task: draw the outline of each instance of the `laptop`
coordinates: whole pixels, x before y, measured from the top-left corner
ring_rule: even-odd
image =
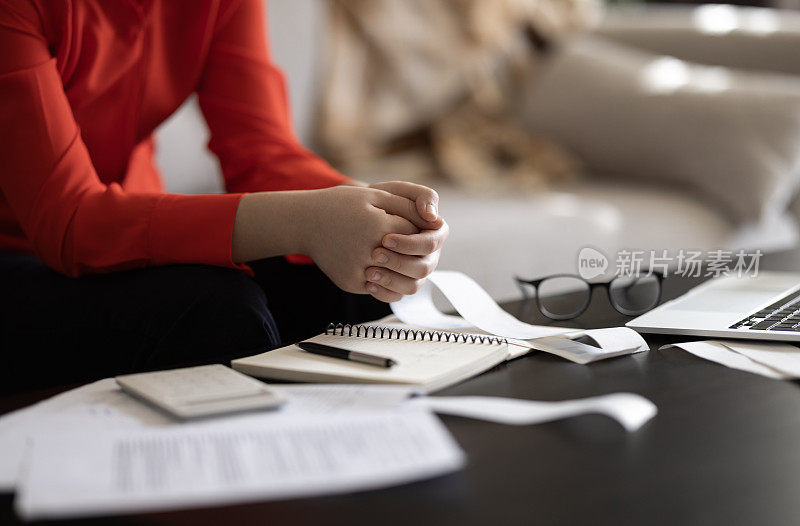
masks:
[[[626,326],[642,333],[651,333],[704,336],[708,337],[792,341],[800,341],[800,273],[768,272],[759,272],[757,276],[725,276],[712,279],[694,288],[679,298],[665,303],[627,323]]]

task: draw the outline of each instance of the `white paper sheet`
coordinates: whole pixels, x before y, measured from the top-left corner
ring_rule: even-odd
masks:
[[[180,422],[123,392],[113,379],[104,379],[61,394],[27,408],[0,417],[0,491],[14,491],[27,446],[34,436],[65,433],[76,430],[92,433],[114,430],[125,430],[180,425]],[[271,411],[239,414],[221,417],[225,419],[268,418],[277,414],[338,414],[367,411],[384,411],[397,408],[410,394],[413,389],[403,386],[363,385],[339,385],[333,386],[319,384],[315,385],[274,385],[289,401],[277,412]]]
[[[308,419],[288,416],[260,422],[197,424],[162,430],[38,437],[34,441],[32,455],[15,502],[18,513],[26,519],[132,512],[339,493],[390,486],[449,473],[463,467],[465,456],[440,422],[427,411],[402,411],[390,414],[377,413]]]
[[[733,351],[720,341],[709,340],[707,341],[701,341],[685,342],[663,346],[660,350],[674,348],[678,348],[704,359],[732,368],[776,379],[785,379],[790,377],[783,373],[754,361],[744,355]]]
[[[435,396],[413,400],[411,403],[428,408],[440,414],[447,414],[513,425],[528,425],[592,413],[604,414],[616,420],[629,432],[635,431],[656,415],[658,409],[651,401],[639,395],[631,393],[616,393],[606,395],[581,399],[552,402],[535,401],[494,397],[469,396],[457,397],[441,397]]]
[[[464,274],[456,271],[436,271],[427,277],[428,285],[423,287],[417,294],[406,296],[399,301],[391,304],[394,314],[404,323],[414,326],[419,326],[445,330],[452,329],[463,329],[473,326],[492,334],[505,337],[528,340],[534,338],[574,332],[578,329],[573,329],[531,325],[521,321],[502,309],[476,282]],[[462,322],[460,318],[443,314],[433,303],[432,286],[437,287],[466,322]]]

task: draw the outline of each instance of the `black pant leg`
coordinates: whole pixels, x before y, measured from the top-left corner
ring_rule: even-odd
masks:
[[[360,323],[390,314],[389,306],[366,295],[353,295],[339,290],[316,266],[288,264],[283,257],[254,262],[256,281],[235,270],[199,265],[177,265],[72,278],[53,272],[33,255],[20,253],[0,253],[0,392],[5,392],[85,381],[132,372],[211,363],[227,363],[233,358],[258,353],[280,344],[297,341],[323,331],[329,322]]]
[[[325,274],[315,265],[296,265],[288,263],[282,256],[258,261],[249,264],[255,273],[255,279],[266,293],[284,344],[296,342],[323,332],[329,323],[360,323],[380,318],[392,313],[389,305],[379,301],[368,295],[358,295],[345,292],[335,286]]]
[[[251,279],[237,270],[195,265],[168,266],[72,278],[53,272],[31,254],[0,253],[0,386],[0,391],[5,392],[90,380],[131,372],[210,363],[226,363],[233,358],[261,352],[279,344],[278,329],[268,307],[265,292]]]

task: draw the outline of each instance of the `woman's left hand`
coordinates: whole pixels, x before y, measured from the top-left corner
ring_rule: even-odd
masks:
[[[449,235],[449,226],[438,214],[439,195],[433,190],[421,185],[396,181],[397,182],[376,183],[369,186],[409,199],[416,204],[416,211],[409,210],[409,215],[417,213],[430,224],[429,228],[423,229],[417,234],[386,234],[382,240],[382,246],[375,249],[372,254],[373,265],[365,269],[366,290],[377,299],[387,302],[398,301],[402,296],[416,293],[426,278],[437,266],[442,246]]]

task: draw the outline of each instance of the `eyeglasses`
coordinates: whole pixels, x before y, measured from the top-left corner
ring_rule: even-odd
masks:
[[[534,296],[538,307],[545,316],[554,320],[565,320],[574,318],[582,314],[588,307],[591,301],[593,290],[599,287],[606,289],[607,295],[612,305],[618,312],[630,316],[637,316],[655,307],[660,302],[663,276],[656,272],[644,273],[618,276],[606,282],[589,282],[577,275],[561,274],[534,280],[527,280],[517,277],[515,279],[527,302]]]

